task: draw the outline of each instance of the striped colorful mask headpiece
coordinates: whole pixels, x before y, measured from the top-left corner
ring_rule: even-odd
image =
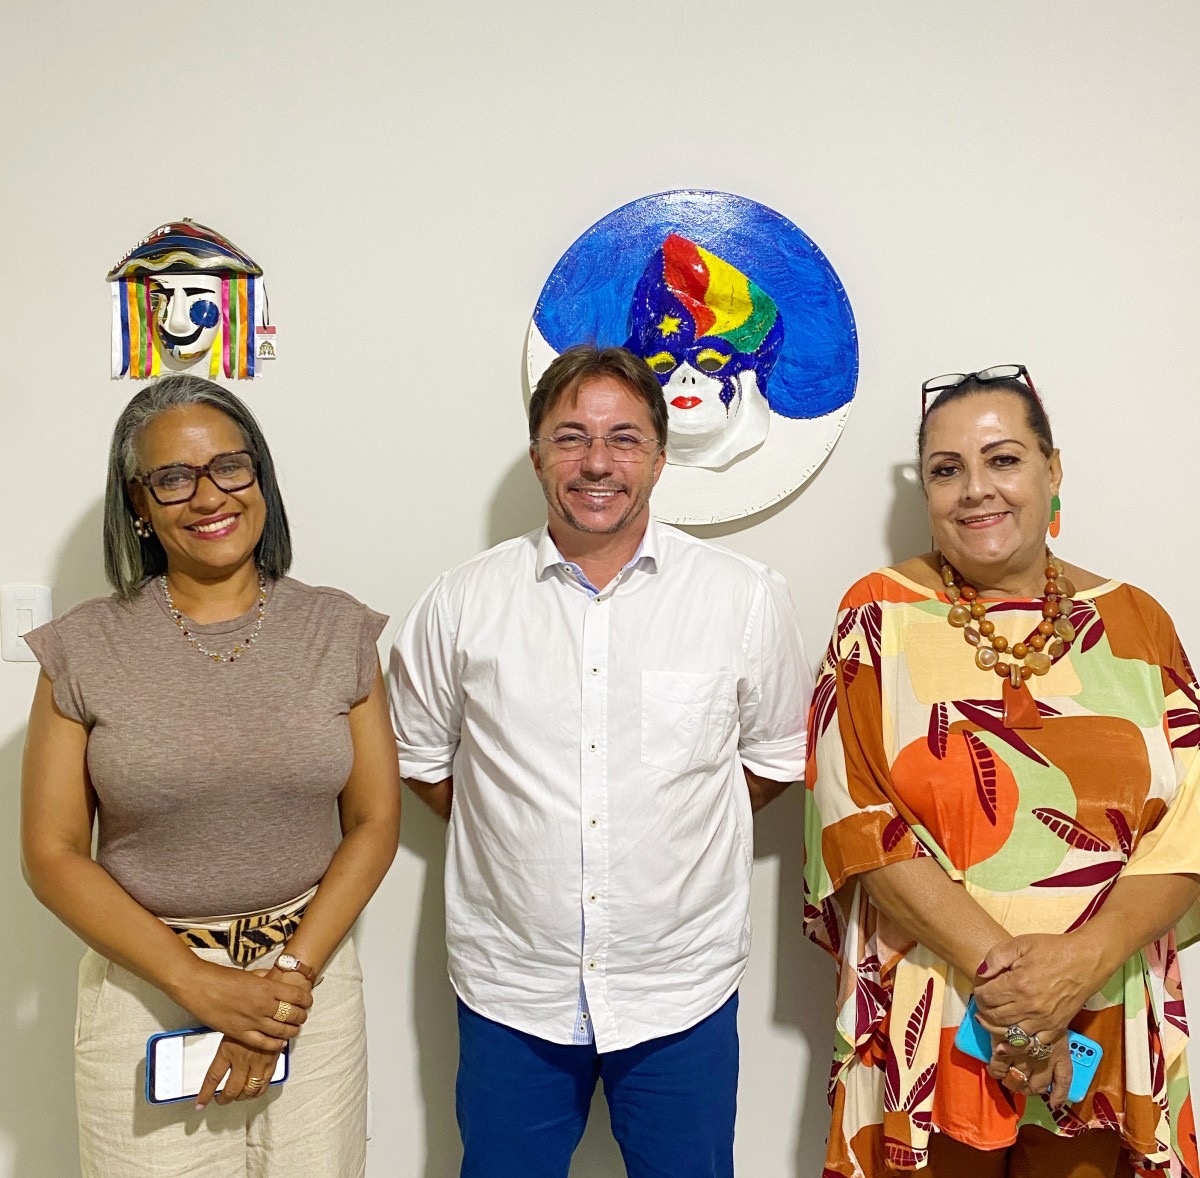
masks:
[[[162,225],[132,248],[106,276],[112,287],[112,378],[157,376],[163,368],[182,371],[207,361],[209,378],[249,379],[255,376],[255,326],[265,320],[262,269],[223,235],[188,219]]]

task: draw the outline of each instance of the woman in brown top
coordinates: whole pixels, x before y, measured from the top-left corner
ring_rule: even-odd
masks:
[[[92,947],[81,965],[76,1040],[76,1086],[83,1175],[356,1175],[365,1171],[366,1056],[360,977],[349,930],[390,866],[397,845],[400,803],[398,771],[375,644],[386,620],[337,590],[310,587],[287,577],[291,541],[269,449],[249,409],[222,387],[184,374],[164,378],[137,392],[117,422],[110,456],[103,545],[112,598],[91,600],[27,637],[43,667],[32,707],[23,769],[22,842],[26,875],[37,897]],[[142,1068],[149,1034],[198,1025],[224,1033],[196,1104],[148,1104]],[[290,1042],[290,1079],[270,1088],[278,1053]],[[343,837],[331,830],[335,804]]]

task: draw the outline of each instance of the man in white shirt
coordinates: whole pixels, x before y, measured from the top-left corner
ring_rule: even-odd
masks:
[[[732,1178],[738,1056],[735,1003],[749,948],[752,813],[802,775],[811,680],[786,583],[773,570],[652,520],[648,500],[665,462],[667,411],[657,379],[641,359],[620,348],[578,346],[558,356],[538,382],[529,409],[531,459],[547,500],[548,526],[489,550],[439,578],[411,611],[396,640],[389,674],[401,772],[418,795],[449,822],[445,887],[450,977],[459,998],[460,1058],[456,1105],[464,1146],[463,1178],[565,1178],[599,1078],[630,1178]]]

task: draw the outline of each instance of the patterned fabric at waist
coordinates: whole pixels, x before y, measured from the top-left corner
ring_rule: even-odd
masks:
[[[276,908],[232,916],[207,919],[185,918],[161,918],[189,948],[225,950],[233,964],[245,967],[274,950],[282,948],[295,932],[316,890],[315,888]]]

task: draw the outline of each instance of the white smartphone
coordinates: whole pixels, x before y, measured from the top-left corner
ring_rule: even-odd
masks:
[[[147,1042],[146,1081],[146,1100],[151,1103],[166,1103],[196,1099],[222,1039],[222,1033],[204,1026],[154,1034]],[[289,1072],[289,1044],[279,1055],[270,1084],[278,1084],[287,1079]],[[223,1080],[217,1091],[225,1086]]]

